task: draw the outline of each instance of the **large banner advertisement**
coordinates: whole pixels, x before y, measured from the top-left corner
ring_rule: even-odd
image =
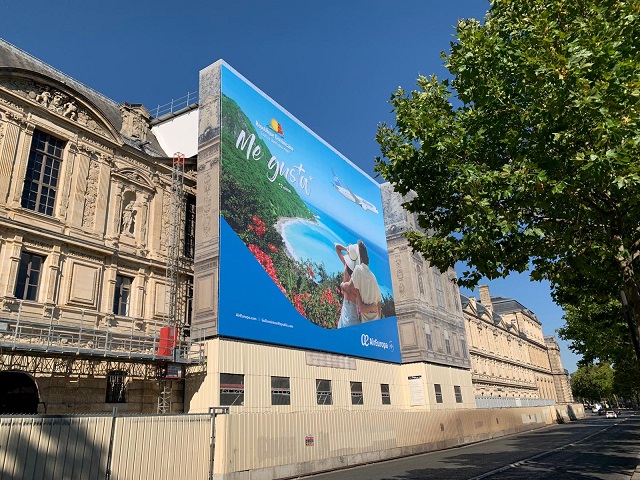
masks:
[[[230,67],[222,64],[221,81],[220,244],[219,335],[395,362],[401,360],[379,185]]]

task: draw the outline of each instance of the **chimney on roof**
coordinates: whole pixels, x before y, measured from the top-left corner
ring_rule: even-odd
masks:
[[[491,298],[488,285],[480,285],[478,288],[480,297],[480,301],[484,307],[491,312],[492,312],[492,305]]]

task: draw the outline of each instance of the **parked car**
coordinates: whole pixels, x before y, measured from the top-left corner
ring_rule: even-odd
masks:
[[[616,412],[612,410],[607,410],[605,416],[607,418],[617,418],[618,416]]]

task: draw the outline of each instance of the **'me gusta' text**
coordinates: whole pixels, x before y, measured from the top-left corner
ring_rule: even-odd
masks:
[[[278,161],[276,157],[272,156],[267,163],[267,167],[271,173],[267,177],[270,182],[274,182],[279,175],[283,177],[292,184],[296,184],[308,195],[310,195],[309,188],[309,183],[312,179],[304,175],[305,171],[302,164],[293,167],[289,167],[283,162]],[[263,158],[263,154],[261,150],[261,146],[255,142],[256,138],[255,134],[247,135],[243,129],[238,136],[235,147],[244,152],[247,160],[252,159],[260,162]]]

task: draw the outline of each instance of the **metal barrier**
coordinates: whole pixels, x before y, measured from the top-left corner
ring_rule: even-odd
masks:
[[[119,416],[115,408],[112,415],[50,416],[0,416],[0,480],[19,478],[105,480],[113,479],[124,480],[174,480],[178,478],[212,478],[216,415],[228,413],[228,409],[218,408],[204,414],[158,415],[129,415]]]
[[[150,111],[151,115],[155,118],[158,118],[164,115],[170,114],[176,112],[193,104],[198,101],[198,92],[189,92],[184,96],[180,97],[176,99],[172,99],[170,102],[163,105],[159,105],[155,108]]]
[[[525,398],[507,397],[477,396],[475,397],[476,407],[479,409],[510,408],[531,407],[548,406],[552,406],[557,403],[552,399]]]

